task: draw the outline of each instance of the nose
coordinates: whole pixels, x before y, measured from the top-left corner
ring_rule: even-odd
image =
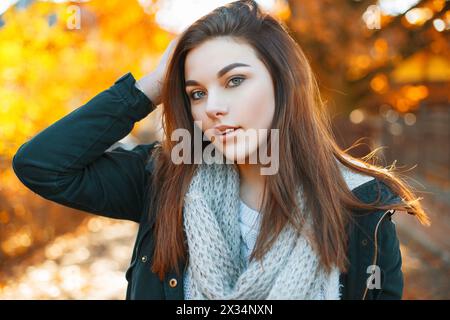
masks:
[[[208,116],[212,118],[216,118],[227,114],[228,112],[228,107],[226,107],[225,103],[219,99],[211,99],[211,95],[209,97],[206,108],[206,112]]]

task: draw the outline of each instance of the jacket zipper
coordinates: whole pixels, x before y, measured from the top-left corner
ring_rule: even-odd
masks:
[[[379,226],[382,221],[388,213],[392,213],[392,214],[396,211],[393,209],[391,209],[384,212],[384,213],[377,223],[374,233],[374,256],[372,261],[372,265],[375,266],[377,262],[378,244],[378,239],[377,235]],[[366,288],[363,295],[362,300],[365,300],[368,290],[367,281],[366,279]]]

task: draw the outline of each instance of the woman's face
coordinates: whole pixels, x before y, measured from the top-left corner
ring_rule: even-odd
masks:
[[[275,107],[273,81],[270,74],[266,67],[257,57],[251,46],[239,43],[228,37],[219,37],[207,41],[190,51],[187,55],[185,65],[186,92],[190,100],[191,110],[194,121],[201,121],[201,128],[205,135],[226,158],[233,161],[244,161],[248,156],[257,152],[259,146],[264,147],[274,114]]]

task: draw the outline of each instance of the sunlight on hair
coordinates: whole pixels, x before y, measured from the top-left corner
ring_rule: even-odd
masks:
[[[194,1],[174,0],[166,0],[160,2],[160,7],[156,14],[156,21],[162,28],[175,33],[179,33],[195,21],[216,8],[234,1],[220,0],[198,0]],[[279,0],[261,0],[256,1],[264,10],[271,11]]]

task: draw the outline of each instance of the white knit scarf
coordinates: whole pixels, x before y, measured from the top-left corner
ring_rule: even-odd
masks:
[[[247,300],[274,299],[334,299],[340,299],[339,271],[336,267],[328,274],[321,265],[318,257],[307,238],[303,236],[298,237],[292,225],[288,223],[261,261],[253,260],[248,265],[240,249],[242,241],[238,217],[239,205],[239,173],[233,164],[208,164],[204,163],[199,165],[186,194],[184,208],[184,225],[189,251],[189,259],[187,267],[188,285],[192,299],[221,299],[226,300],[243,299]],[[356,174],[341,166],[342,173],[348,185],[352,188],[372,178]],[[297,192],[300,209],[304,209],[301,189]]]

